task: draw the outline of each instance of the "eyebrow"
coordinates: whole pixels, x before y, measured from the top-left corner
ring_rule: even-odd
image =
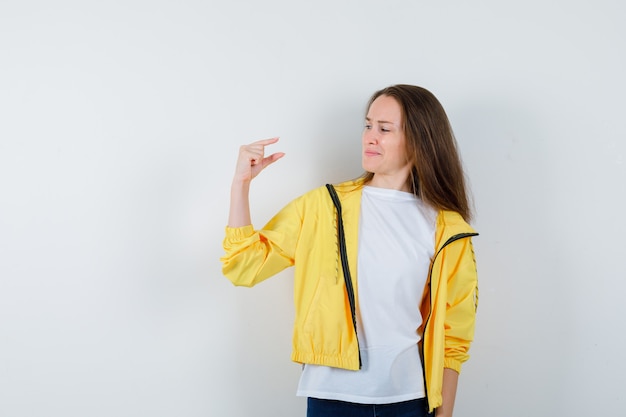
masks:
[[[390,121],[381,120],[377,120],[376,122],[382,124],[390,124],[395,125],[395,123]],[[368,117],[366,117],[365,120],[369,122],[373,121]]]

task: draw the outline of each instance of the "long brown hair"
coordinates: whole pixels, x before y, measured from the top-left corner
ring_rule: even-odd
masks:
[[[454,135],[448,118],[441,104],[433,94],[422,87],[401,84],[385,88],[374,93],[367,104],[367,111],[379,96],[388,96],[393,98],[399,103],[402,110],[402,126],[405,137],[407,158],[413,163],[409,180],[411,192],[437,209],[457,211],[468,223],[471,218],[471,211],[463,168]],[[370,182],[375,174],[367,171],[363,176],[365,183]]]

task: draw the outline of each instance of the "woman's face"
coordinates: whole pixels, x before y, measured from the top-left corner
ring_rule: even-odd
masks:
[[[365,122],[365,126],[362,137],[362,166],[364,170],[375,174],[370,185],[403,190],[408,190],[407,180],[410,172],[410,165],[406,154],[405,139],[402,124],[402,116],[400,104],[393,98],[385,95],[379,97],[373,102],[368,110]]]

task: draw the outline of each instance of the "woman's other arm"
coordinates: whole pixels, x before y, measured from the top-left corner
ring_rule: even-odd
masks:
[[[435,410],[435,417],[452,417],[456,394],[459,374],[454,370],[448,368],[444,368],[442,392],[442,405]]]

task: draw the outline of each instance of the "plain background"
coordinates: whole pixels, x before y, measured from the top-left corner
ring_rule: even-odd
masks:
[[[455,415],[488,417],[626,415],[625,333],[625,183],[626,9],[624,1],[455,1],[437,2],[389,0],[313,1],[1,1],[0,6],[0,415],[8,417],[163,416],[304,416],[305,401],[294,396],[301,367],[289,361],[293,315],[291,270],[252,289],[234,288],[221,274],[222,237],[227,215],[230,180],[240,144],[278,135],[282,141],[269,150],[287,154],[253,183],[253,222],[259,227],[288,201],[316,186],[360,176],[360,140],[365,102],[375,90],[394,83],[418,84],[432,90],[447,110],[457,137],[476,202],[476,246],[481,294],[475,344],[462,374]]]

